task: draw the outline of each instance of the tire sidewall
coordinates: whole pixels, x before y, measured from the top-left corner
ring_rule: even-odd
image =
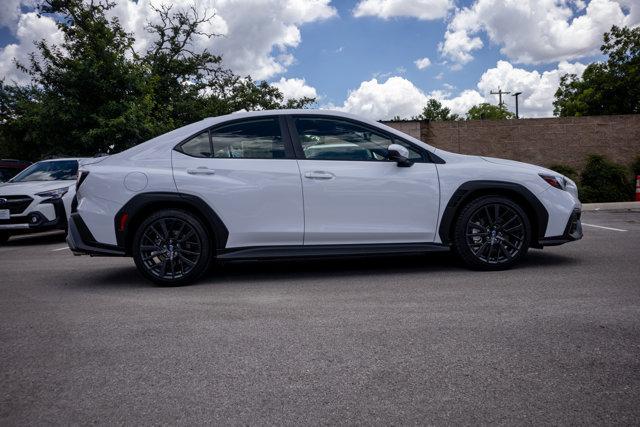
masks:
[[[531,224],[529,218],[524,210],[516,203],[507,197],[499,196],[483,196],[468,203],[463,209],[455,223],[453,249],[470,268],[485,270],[501,270],[510,268],[519,262],[526,256],[531,239]],[[520,217],[524,226],[524,238],[522,247],[516,256],[506,262],[495,264],[491,264],[481,260],[473,253],[467,244],[466,237],[466,226],[472,215],[479,209],[487,205],[498,203],[513,209]]]
[[[188,285],[192,283],[202,276],[207,270],[211,263],[213,256],[212,240],[202,222],[196,217],[190,213],[182,210],[174,209],[167,209],[152,214],[139,225],[135,232],[132,247],[132,255],[139,272],[146,278],[158,285],[167,287]],[[165,279],[157,277],[150,273],[142,260],[140,249],[140,242],[145,231],[149,225],[160,219],[166,218],[175,218],[186,222],[193,227],[200,239],[202,251],[201,256],[193,270],[183,277],[175,279]]]

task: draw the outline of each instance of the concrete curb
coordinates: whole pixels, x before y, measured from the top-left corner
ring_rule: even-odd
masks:
[[[640,211],[640,202],[616,202],[614,203],[591,203],[582,205],[582,210],[585,211]]]

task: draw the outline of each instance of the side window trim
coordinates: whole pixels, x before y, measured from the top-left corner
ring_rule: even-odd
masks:
[[[227,121],[213,125],[208,128],[202,129],[186,138],[174,146],[174,150],[194,158],[214,158],[213,143],[213,137],[212,135],[216,130],[227,126],[234,125],[244,122],[248,122],[273,118],[278,120],[285,153],[285,158],[281,159],[261,159],[264,160],[287,160],[296,159],[295,150],[295,145],[292,140],[292,135],[287,124],[287,116],[283,115],[264,115],[262,116],[246,117]],[[181,148],[181,146],[205,131],[208,132],[209,137],[210,153],[210,157],[196,157],[186,153]]]
[[[305,157],[295,123],[295,119],[300,118],[323,119],[345,121],[362,127],[389,139],[394,143],[399,140],[408,145],[415,151],[422,156],[422,163],[434,163],[428,151],[398,136],[385,131],[381,129],[375,128],[365,123],[345,117],[319,114],[286,115],[288,128],[294,147],[297,160],[310,160]],[[372,160],[335,160],[338,161],[353,161],[376,162]]]

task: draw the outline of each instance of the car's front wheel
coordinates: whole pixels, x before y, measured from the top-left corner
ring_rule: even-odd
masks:
[[[502,196],[485,196],[474,200],[464,207],[455,224],[453,245],[455,250],[466,264],[472,268],[488,270],[497,270],[509,268],[521,260],[528,251],[531,233],[530,221],[525,212],[519,205],[510,199]]]
[[[10,237],[10,233],[7,231],[0,231],[0,244],[3,244],[7,243]]]
[[[212,253],[211,241],[205,228],[199,219],[190,213],[180,210],[169,209],[155,213],[142,222],[136,231],[133,242],[132,253],[136,266],[144,276],[157,284],[164,286],[177,286],[191,283],[199,278],[207,269],[211,261]]]

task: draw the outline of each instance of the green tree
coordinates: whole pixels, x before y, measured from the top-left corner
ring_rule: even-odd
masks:
[[[632,28],[613,26],[610,31],[604,34],[601,52],[609,57],[606,62],[598,62],[588,65],[580,79],[574,74],[567,74],[562,76],[559,87],[555,94],[554,109],[554,114],[560,116],[576,116],[622,114],[635,114],[640,113],[640,27]]]
[[[460,120],[460,116],[457,114],[451,113],[451,110],[447,107],[443,106],[442,103],[435,99],[432,98],[428,100],[427,105],[423,109],[422,114],[416,118],[421,120],[436,121],[451,121]]]
[[[304,107],[314,100],[306,98],[284,102],[282,92],[265,82],[255,82],[249,77],[239,77],[223,67],[222,58],[207,51],[195,52],[191,47],[195,37],[214,37],[199,30],[213,15],[199,14],[195,8],[174,11],[170,6],[156,9],[158,24],[148,24],[147,31],[154,36],[154,42],[147,52],[135,52],[133,35],[127,33],[116,18],[107,19],[107,11],[115,5],[107,0],[47,0],[39,6],[40,13],[56,15],[57,24],[65,37],[61,46],[53,46],[42,40],[36,44],[38,55],[32,55],[28,64],[17,65],[31,77],[31,85],[22,86],[0,82],[0,155],[34,160],[53,154],[88,156],[101,152],[117,152],[172,129],[205,117],[229,113],[239,110],[269,109],[285,107]]]
[[[512,119],[516,116],[511,112],[503,105],[499,106],[493,105],[489,103],[481,103],[481,104],[471,107],[467,113],[467,120],[483,120],[488,119],[493,120],[508,119]]]

